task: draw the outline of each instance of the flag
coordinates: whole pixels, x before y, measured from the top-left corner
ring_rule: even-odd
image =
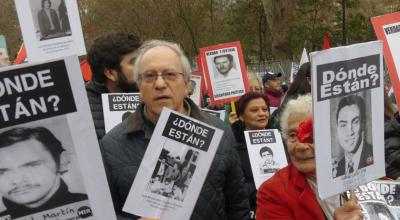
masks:
[[[84,60],[80,62],[80,66],[83,78],[84,78],[84,81],[88,81],[91,80],[92,76],[92,71],[88,62],[85,58]]]
[[[323,50],[331,48],[330,47],[330,42],[328,41],[330,41],[329,37],[330,39],[329,32],[326,32],[324,37]]]
[[[26,62],[27,62],[27,56],[25,48],[24,43],[22,43],[20,48],[17,54],[17,56],[14,62],[14,64],[20,64]]]
[[[300,59],[299,67],[303,64],[309,62],[308,53],[307,54],[306,48],[304,48],[302,53],[301,60]]]

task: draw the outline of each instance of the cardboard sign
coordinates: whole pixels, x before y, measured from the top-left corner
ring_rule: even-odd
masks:
[[[198,197],[217,149],[223,133],[220,129],[210,126],[204,123],[180,114],[167,108],[164,108],[159,119],[130,191],[123,209],[123,211],[137,215],[165,219],[189,219],[192,213]],[[183,167],[180,173],[179,167]]]
[[[49,219],[53,218],[64,219],[100,219],[109,220],[116,219],[99,148],[96,136],[83,80],[79,73],[80,69],[78,58],[74,56],[45,63],[38,63],[24,64],[2,68],[0,72],[0,138],[2,145],[0,149],[0,187],[3,193],[0,208],[0,219]],[[37,203],[37,207],[32,209],[24,205]]]
[[[15,0],[19,20],[22,33],[24,40],[29,62],[42,61],[64,57],[70,55],[85,55],[86,51],[84,41],[79,14],[78,6],[76,0],[52,0],[50,5],[46,2],[42,5],[41,0]]]
[[[399,80],[400,68],[400,12],[396,12],[394,13],[370,18],[378,39],[383,41],[383,51],[385,60],[387,65],[391,80],[392,85],[394,89],[395,94],[398,108],[400,109],[400,84]]]
[[[383,69],[382,42],[376,41],[331,49],[312,53],[313,112],[314,116],[314,140],[316,156],[318,187],[319,196],[323,199],[366,183],[385,175],[384,154],[383,116],[384,105],[383,100]]]
[[[249,90],[249,84],[245,65],[240,44],[240,42],[233,42],[229,43],[221,44],[199,49],[207,82],[209,94],[211,100],[211,104],[221,104],[232,101],[236,101],[238,99]]]

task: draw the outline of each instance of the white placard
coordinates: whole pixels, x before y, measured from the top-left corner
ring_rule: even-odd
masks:
[[[212,110],[204,108],[200,110],[202,110],[202,111],[207,113],[207,114],[220,118],[223,122],[225,119],[226,111],[224,110]]]
[[[102,100],[105,130],[106,133],[110,131],[110,130],[121,122],[129,116],[129,114],[135,112],[137,108],[141,102],[139,93],[106,93],[102,95]]]
[[[4,192],[3,197],[4,204],[0,209],[0,216],[8,215],[14,219],[25,216],[23,219],[47,219],[43,216],[56,216],[63,219],[99,219],[108,220],[116,219],[100,151],[92,120],[90,116],[90,110],[83,80],[80,74],[76,74],[80,69],[78,57],[74,56],[48,62],[24,64],[2,68],[0,72],[0,85],[10,89],[0,91],[0,106],[2,110],[0,116],[0,138],[3,145],[0,149],[0,170],[8,170],[0,175],[0,188]],[[40,201],[44,203],[24,213],[26,203]],[[7,188],[7,183],[15,178],[7,178],[8,174],[15,177],[20,176],[23,181],[16,181],[13,188]],[[7,138],[15,140],[8,143]],[[61,213],[60,210],[69,210]],[[21,138],[25,133],[25,139]]]
[[[123,208],[123,211],[140,216],[153,217],[163,219],[189,219],[191,215],[217,149],[224,131],[183,115],[164,107],[149,144]],[[181,167],[182,172],[178,171]]]
[[[190,84],[190,88],[189,86],[190,92],[190,98],[197,106],[201,107],[201,103],[202,99],[201,94],[201,85],[202,77],[198,75],[191,75]]]
[[[396,219],[400,219],[400,181],[382,180],[373,181],[373,183],[375,183],[377,188],[380,193],[385,199],[388,206],[391,211],[396,217]]]
[[[273,176],[276,171],[284,167],[288,164],[281,136],[277,129],[269,129],[267,130],[261,130],[245,131],[246,144],[250,160],[251,167],[255,183],[256,188],[258,189],[262,183],[268,179]]]
[[[86,51],[84,41],[77,2],[76,0],[51,0],[50,10],[44,10],[41,5],[42,0],[15,0],[19,20],[22,33],[29,62],[43,61],[53,59],[59,58],[71,55],[85,55]],[[42,5],[47,6],[47,1]]]
[[[319,52],[312,53],[313,112],[314,116],[314,139],[316,156],[318,187],[319,196],[323,199],[366,183],[385,175],[384,154],[384,129],[383,112],[384,108],[383,95],[383,68],[382,41],[375,41],[354,45],[329,49]]]

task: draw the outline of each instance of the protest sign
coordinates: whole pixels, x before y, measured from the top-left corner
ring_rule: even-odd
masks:
[[[400,69],[400,12],[396,12],[394,13],[375,17],[371,18],[371,21],[378,39],[383,41],[383,51],[388,70],[390,74],[391,82],[393,86],[397,101],[397,105],[400,110],[400,83],[399,79]]]
[[[189,96],[192,101],[198,106],[201,107],[202,103],[202,96],[201,92],[202,88],[202,81],[203,83],[202,77],[203,76],[199,75],[192,74],[191,77],[189,85]]]
[[[76,0],[59,0],[45,1],[42,6],[42,0],[15,0],[18,16],[27,54],[29,58],[29,62],[42,61],[58,58],[70,55],[85,55],[86,51],[80,22],[78,6]]]
[[[291,64],[290,80],[290,82],[293,82],[294,78],[297,73],[299,69],[299,65],[297,63],[293,62]]]
[[[207,113],[208,114],[216,117],[221,119],[223,122],[225,119],[226,111],[224,110],[212,110],[204,108],[200,110],[202,110],[202,111]]]
[[[189,219],[195,205],[222,136],[223,131],[191,118],[182,115],[167,108],[164,108],[159,119],[130,191],[123,209],[126,212],[140,216],[153,217],[163,219]],[[182,172],[178,171],[181,167]]]
[[[314,129],[314,139],[316,156],[318,187],[319,196],[324,199],[333,195],[356,187],[385,175],[384,156],[383,113],[384,108],[383,95],[383,72],[382,41],[376,41],[342,47],[334,48],[312,53],[312,69]]]
[[[200,49],[201,58],[207,83],[211,104],[221,104],[239,99],[244,94],[249,90],[249,84],[245,65],[240,44],[240,42],[233,42],[229,43],[221,44]]]
[[[0,72],[0,171],[0,189],[4,205],[0,209],[0,219],[15,219],[20,218],[33,220],[54,218],[59,219],[116,219],[99,148],[90,113],[89,105],[82,78],[79,74],[80,70],[78,58],[74,56],[45,63],[25,64],[2,68]],[[35,205],[35,209],[29,206],[25,204]]]
[[[105,131],[106,133],[129,116],[129,114],[135,112],[141,102],[139,93],[103,93],[102,96],[103,113],[104,117]]]
[[[356,195],[363,212],[363,216],[365,220],[394,220],[398,219],[395,214],[391,209],[389,205],[388,207],[387,201],[384,196],[380,192],[380,186],[374,181],[363,185],[359,185],[355,190]],[[348,193],[349,197],[351,195]]]
[[[386,203],[393,214],[395,215],[396,219],[400,219],[400,181],[379,180],[372,182],[375,183],[381,195],[385,198],[386,202]]]
[[[258,189],[261,184],[268,179],[273,176],[275,172],[279,169],[284,167],[288,164],[281,136],[277,129],[270,129],[268,130],[259,130],[245,131],[246,144],[250,160],[251,167],[256,188]]]

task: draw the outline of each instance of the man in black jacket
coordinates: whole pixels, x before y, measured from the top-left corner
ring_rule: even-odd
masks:
[[[134,62],[137,55],[136,51],[140,45],[140,41],[135,35],[119,33],[115,34],[113,33],[97,38],[88,53],[88,59],[92,72],[92,80],[86,84],[86,89],[93,118],[97,136],[99,140],[105,135],[105,129],[103,111],[101,96],[102,93],[118,93],[139,92],[134,78]]]
[[[189,83],[191,71],[189,62],[182,50],[177,44],[163,41],[154,40],[145,43],[141,46],[135,65],[135,71],[143,102],[139,108],[125,120],[105,135],[101,142],[101,148],[104,160],[106,171],[115,209],[119,219],[138,219],[139,217],[121,211],[136,175],[163,107],[169,108],[224,130],[224,133],[191,216],[191,219],[202,220],[242,220],[249,219],[250,210],[242,172],[239,157],[235,147],[237,144],[229,127],[223,122],[202,112],[187,96],[189,91]]]

